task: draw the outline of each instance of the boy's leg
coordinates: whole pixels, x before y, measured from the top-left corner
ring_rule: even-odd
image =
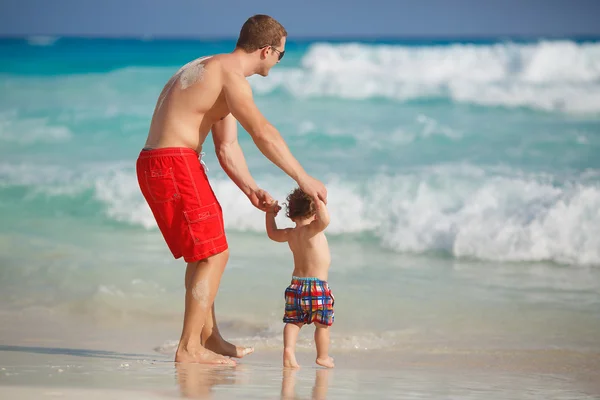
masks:
[[[334,368],[334,363],[332,358],[328,354],[329,343],[330,339],[329,334],[329,327],[325,325],[315,322],[315,330],[314,337],[317,353],[316,363],[322,366],[330,368]]]
[[[206,259],[188,264],[186,272],[186,287],[184,321],[180,342],[176,353],[175,362],[213,363],[235,365],[234,361],[205,349],[201,343],[201,333],[211,306],[214,301],[228,257],[228,249]]]
[[[303,323],[287,323],[284,328],[284,341],[283,364],[284,367],[299,368],[298,364],[295,357],[295,348],[298,335]]]

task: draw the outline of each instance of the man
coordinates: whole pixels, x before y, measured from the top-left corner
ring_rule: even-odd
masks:
[[[194,60],[180,69],[165,86],[158,99],[145,145],[138,158],[136,166],[139,186],[175,259],[183,257],[187,264],[185,283],[186,290],[183,328],[175,358],[176,362],[235,364],[229,357],[243,357],[254,349],[233,346],[222,338],[217,327],[214,310],[214,301],[229,255],[221,208],[211,188],[199,157],[204,142],[211,130],[218,160],[229,177],[246,195],[255,207],[264,211],[273,200],[267,192],[259,188],[250,174],[242,151],[237,139],[237,120],[250,135],[261,152],[271,161],[297,182],[299,187],[315,199],[327,200],[327,191],[322,183],[308,175],[291,153],[282,137],[260,112],[255,104],[247,77],[256,74],[267,76],[270,70],[284,56],[287,33],[280,23],[267,15],[255,15],[247,20],[242,27],[236,47],[232,53],[215,55]]]

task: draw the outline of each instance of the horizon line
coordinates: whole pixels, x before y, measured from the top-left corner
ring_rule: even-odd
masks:
[[[458,40],[487,40],[510,39],[577,39],[581,40],[588,39],[600,39],[600,34],[575,34],[479,34],[445,35],[421,34],[391,35],[370,34],[366,35],[344,34],[322,35],[306,35],[288,36],[288,41],[340,40]],[[49,34],[42,33],[28,34],[4,34],[0,33],[0,39],[19,39],[44,38],[87,39],[126,39],[149,40],[209,40],[226,41],[237,40],[238,36],[218,35],[198,35],[162,34],[158,35],[148,34]]]

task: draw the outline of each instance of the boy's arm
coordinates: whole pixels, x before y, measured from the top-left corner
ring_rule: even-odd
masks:
[[[318,200],[320,203],[319,207],[316,208],[316,218],[310,223],[308,227],[311,232],[315,234],[324,230],[328,226],[330,221],[330,217],[326,205],[320,200]]]
[[[278,242],[287,242],[288,240],[289,233],[291,230],[290,228],[278,229],[276,223],[275,218],[280,208],[275,201],[267,211],[265,215],[266,221],[266,229],[268,237],[272,240]]]

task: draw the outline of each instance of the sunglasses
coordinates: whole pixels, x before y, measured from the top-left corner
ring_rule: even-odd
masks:
[[[272,46],[269,45],[261,47],[261,48],[272,47],[270,48],[278,53],[278,61],[281,61],[284,56],[285,52],[285,49],[284,51],[280,51]]]

